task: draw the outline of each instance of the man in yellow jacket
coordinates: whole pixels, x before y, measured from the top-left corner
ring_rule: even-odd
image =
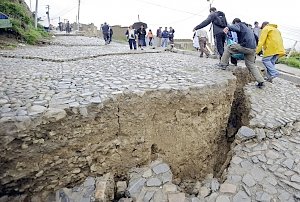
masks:
[[[256,50],[256,54],[259,54],[262,50],[263,52],[263,57],[262,61],[267,71],[267,81],[272,82],[273,78],[277,77],[279,74],[277,70],[275,68],[275,63],[279,57],[281,57],[285,55],[285,50],[283,44],[283,40],[280,32],[277,28],[277,25],[273,24],[269,24],[268,22],[264,22],[262,25],[261,29],[262,29],[258,44]]]

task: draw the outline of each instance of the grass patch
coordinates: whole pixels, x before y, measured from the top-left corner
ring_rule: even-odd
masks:
[[[4,32],[15,35],[17,39],[24,40],[26,43],[31,44],[36,44],[42,39],[46,37],[50,37],[48,33],[44,31],[43,27],[39,25],[37,29],[34,28],[34,21],[30,11],[29,11],[21,4],[9,1],[10,0],[1,0],[0,5],[0,11],[8,15],[12,24],[12,28],[8,28],[4,29]]]
[[[300,55],[299,53],[294,55],[292,54],[293,55],[289,58],[283,57],[278,60],[279,63],[289,65],[287,66],[295,67],[300,69]]]

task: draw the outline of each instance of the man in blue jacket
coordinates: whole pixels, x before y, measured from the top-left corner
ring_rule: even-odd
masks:
[[[214,7],[211,7],[210,10],[210,14],[207,19],[195,27],[193,31],[204,28],[205,27],[211,23],[212,23],[213,27],[213,31],[216,45],[218,53],[219,53],[221,59],[224,51],[224,44],[226,39],[226,35],[223,31],[223,30],[227,25],[227,21],[224,13],[220,11],[216,11],[218,10]]]
[[[258,83],[256,87],[262,88],[264,85],[264,80],[258,68],[254,65],[255,61],[256,53],[256,40],[253,31],[244,23],[238,18],[234,18],[232,25],[228,26],[223,30],[226,35],[229,31],[233,31],[237,33],[238,43],[233,44],[226,46],[223,55],[221,59],[221,63],[217,65],[220,66],[224,71],[229,64],[229,60],[231,56],[231,54],[242,53],[244,54],[245,60],[245,64],[246,66],[249,70]]]

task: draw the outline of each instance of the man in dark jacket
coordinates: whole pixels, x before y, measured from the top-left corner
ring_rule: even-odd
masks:
[[[142,26],[141,24],[141,27],[137,30],[138,40],[138,47],[142,48],[140,49],[143,50],[143,47],[147,46],[146,45],[145,39],[147,34],[145,29],[143,24]]]
[[[105,45],[107,45],[109,42],[109,27],[107,23],[106,22],[102,25],[101,29],[103,34],[103,37],[105,41]]]
[[[235,18],[232,25],[228,26],[223,30],[226,35],[229,31],[233,31],[237,33],[238,43],[229,45],[225,47],[224,53],[221,59],[221,63],[218,66],[225,70],[229,63],[229,59],[231,56],[231,54],[242,53],[244,54],[245,60],[245,64],[246,66],[249,70],[258,83],[256,87],[262,88],[264,85],[264,80],[259,70],[255,65],[256,49],[256,42],[254,34],[252,30],[244,23],[238,18]]]
[[[211,23],[212,23],[213,27],[213,31],[216,45],[218,53],[219,53],[220,57],[222,57],[224,50],[224,44],[226,39],[226,35],[223,31],[223,30],[227,25],[227,21],[224,13],[220,11],[216,11],[218,10],[214,7],[211,7],[210,10],[210,14],[207,19],[195,27],[193,31],[204,28],[205,27]]]

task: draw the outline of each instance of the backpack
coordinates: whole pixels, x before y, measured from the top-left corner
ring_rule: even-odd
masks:
[[[225,15],[222,11],[217,11],[216,13],[216,17],[213,22],[213,24],[219,27],[223,28],[227,27],[227,21]]]

